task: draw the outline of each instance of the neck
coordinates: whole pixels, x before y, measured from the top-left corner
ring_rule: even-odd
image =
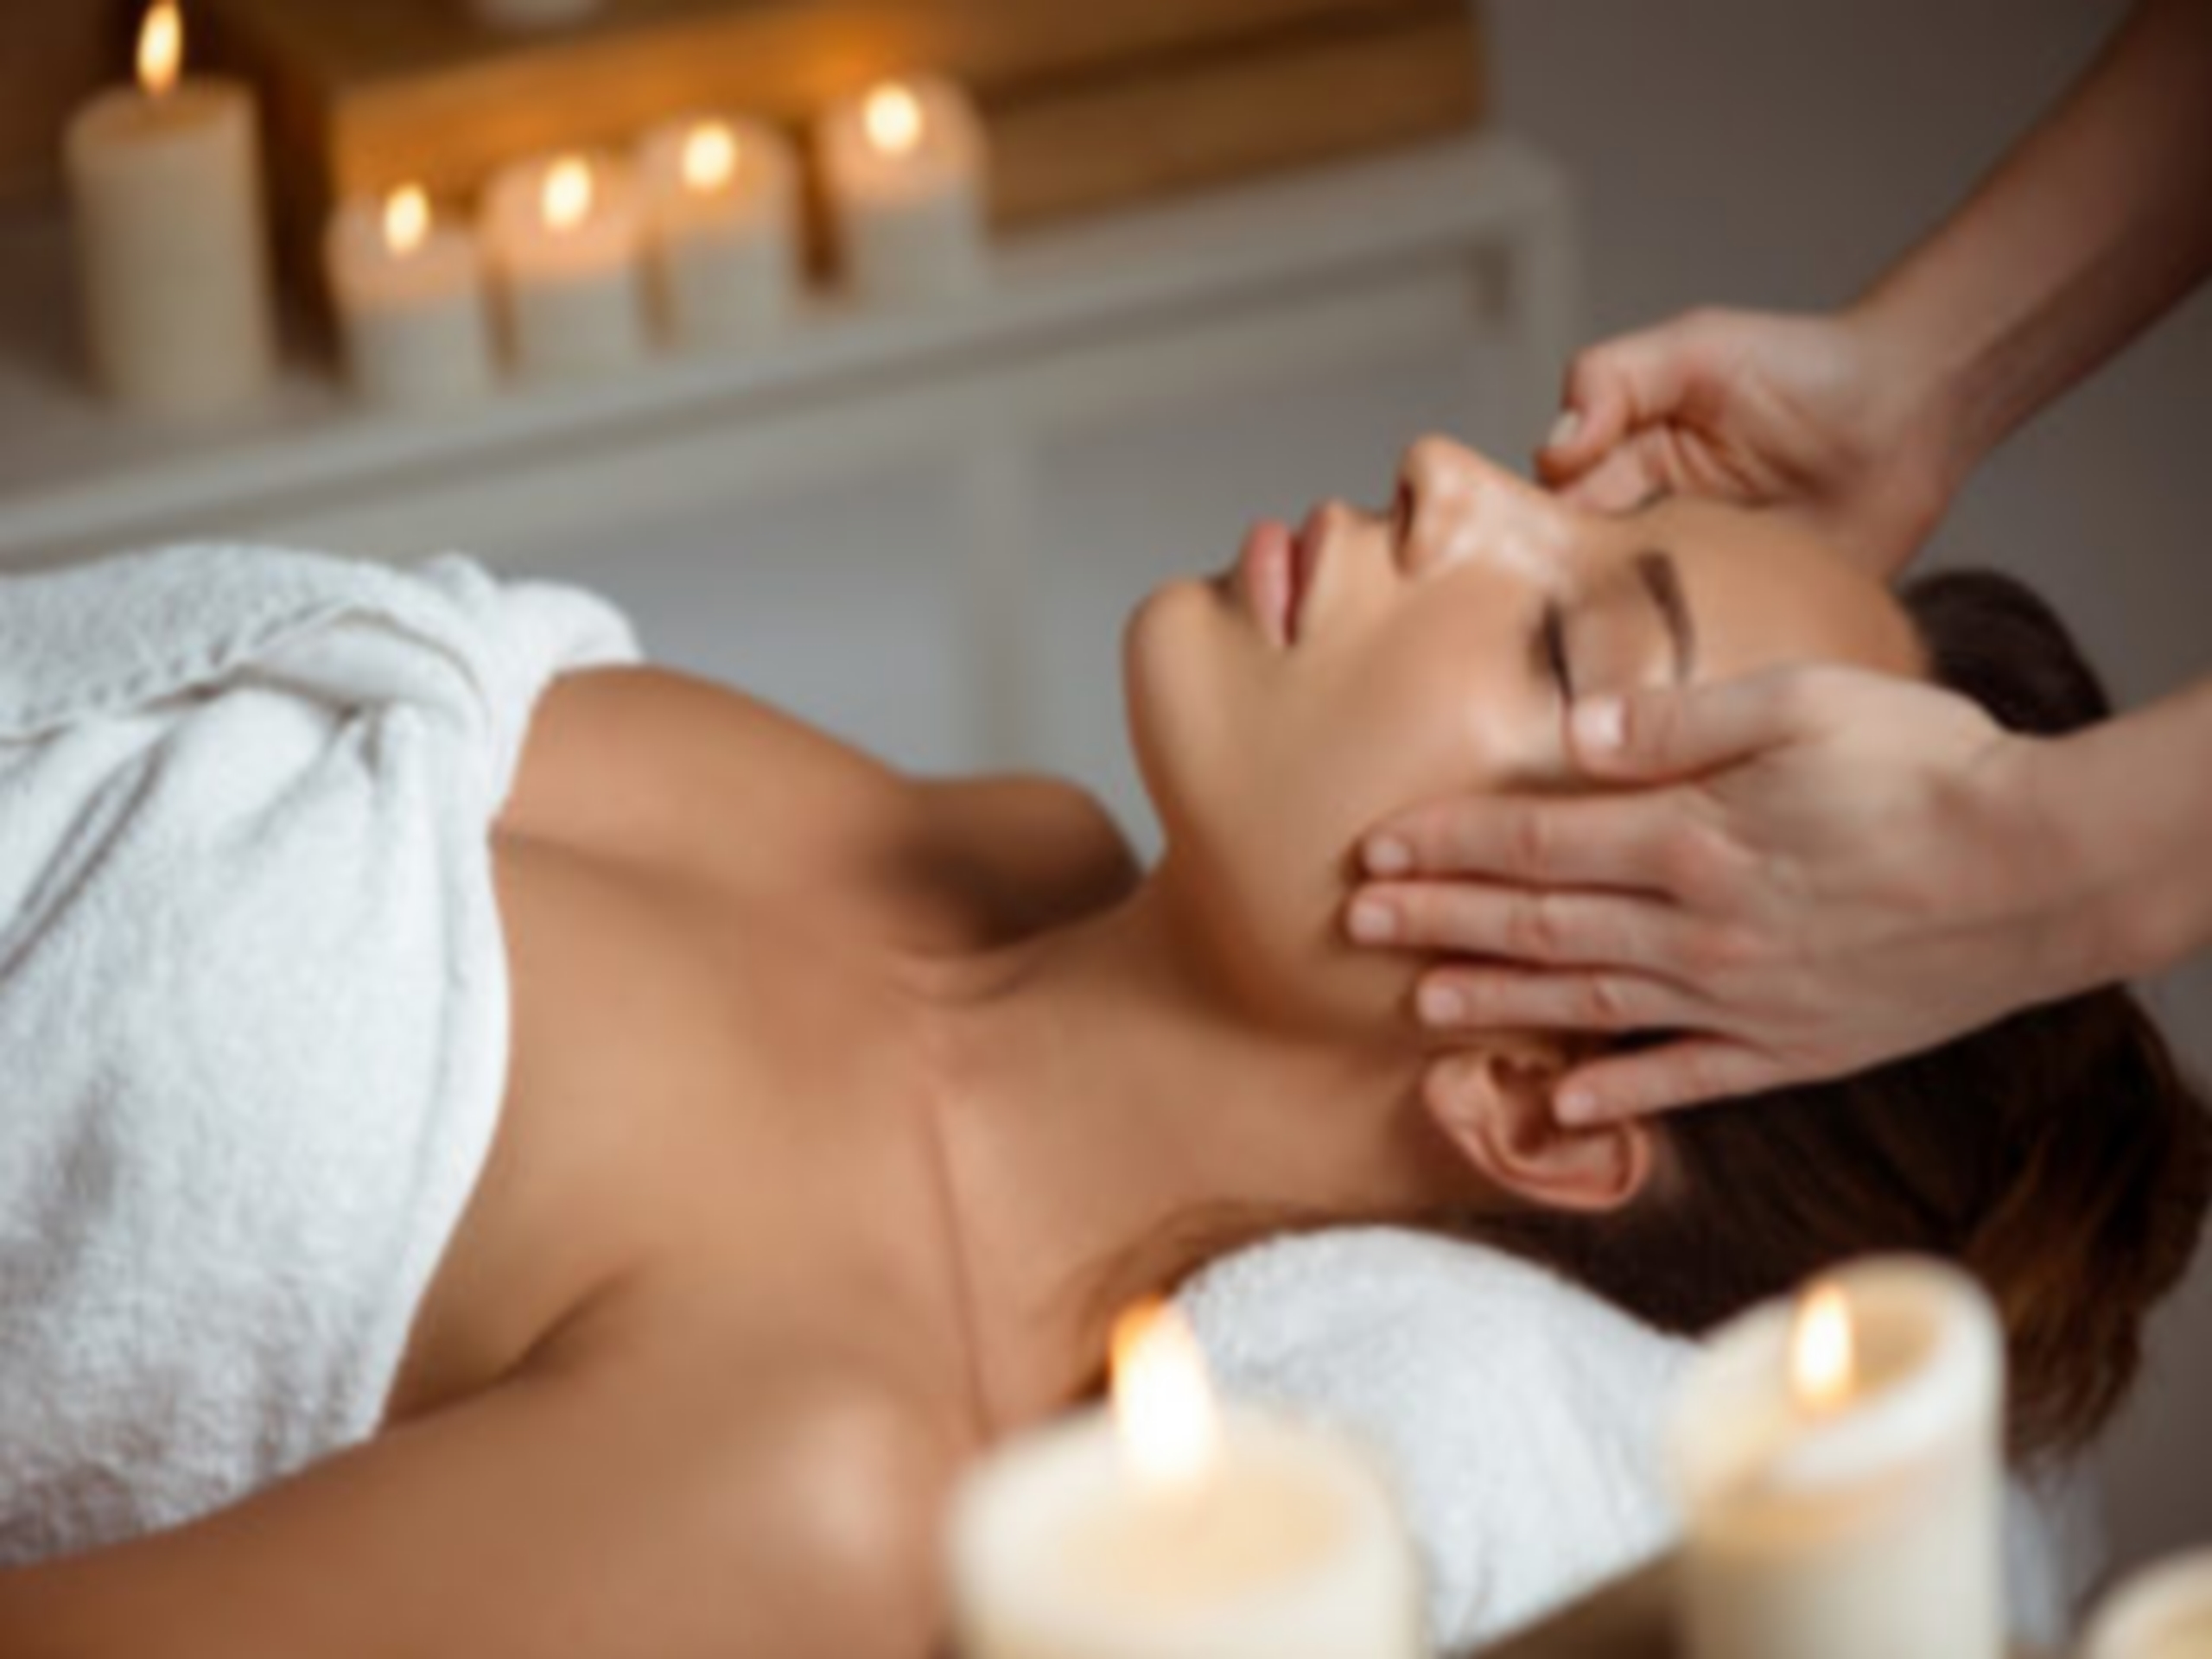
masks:
[[[1402,1041],[1362,1050],[1268,1030],[1180,933],[1176,869],[1164,866],[1123,906],[993,957],[950,968],[936,988],[943,1063],[940,1122],[985,1415],[994,1433],[1058,1408],[1097,1379],[1110,1319],[1129,1300],[1168,1289],[1227,1235],[1311,1220],[1372,1219],[1443,1206],[1465,1190],[1446,1145],[1416,1104],[1421,1056]]]

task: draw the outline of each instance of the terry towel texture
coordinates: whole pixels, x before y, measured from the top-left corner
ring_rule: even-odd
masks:
[[[506,1075],[507,976],[486,844],[539,694],[563,671],[635,659],[627,625],[599,601],[563,588],[502,584],[457,556],[406,571],[263,549],[197,546],[0,582],[0,1563],[84,1548],[189,1519],[374,1432],[412,1320],[489,1147]]]
[[[1439,1649],[1455,1653],[1494,1640],[1672,1547],[1679,1527],[1665,1484],[1660,1444],[1663,1414],[1693,1344],[1660,1334],[1557,1276],[1510,1255],[1431,1235],[1372,1227],[1320,1232],[1266,1243],[1214,1263],[1179,1298],[1226,1389],[1335,1425],[1367,1444],[1399,1494],[1427,1580],[1429,1629]],[[2052,1647],[2094,1564],[2088,1541],[2065,1536],[2071,1495],[2014,1484],[2007,1510],[2006,1566],[2014,1632]]]

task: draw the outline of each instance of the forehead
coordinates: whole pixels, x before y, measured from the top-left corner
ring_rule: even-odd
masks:
[[[1901,606],[1883,583],[1846,561],[1790,516],[1681,499],[1663,504],[1622,524],[1621,557],[1632,558],[1643,550],[1664,549],[1675,561],[1687,607],[1695,621],[1699,678],[1721,678],[1785,663],[1840,663],[1919,677],[1926,671],[1916,636]]]

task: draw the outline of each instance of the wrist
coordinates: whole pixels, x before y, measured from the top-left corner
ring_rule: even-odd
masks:
[[[2099,794],[2086,777],[2086,736],[2055,738],[2013,737],[1995,781],[1997,816],[2012,829],[2006,861],[2022,874],[2028,893],[2023,910],[2033,921],[2024,959],[2039,1000],[2048,1000],[2143,976],[2164,964],[2155,881],[2146,881],[2141,862],[2114,844],[2109,810],[2100,810]]]
[[[1963,331],[1902,276],[1878,283],[1842,313],[1841,321],[1853,339],[1869,383],[1881,390],[1877,417],[1893,435],[1903,472],[1917,481],[1929,529],[1942,517],[1953,498],[1992,448],[1974,416],[1972,373],[1959,354]]]

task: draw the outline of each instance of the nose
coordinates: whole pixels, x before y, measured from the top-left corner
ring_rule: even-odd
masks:
[[[1566,506],[1544,491],[1454,439],[1429,435],[1409,445],[1401,464],[1394,524],[1407,569],[1415,573],[1471,556],[1503,554],[1524,558],[1534,553],[1554,553],[1564,543],[1570,515]]]

